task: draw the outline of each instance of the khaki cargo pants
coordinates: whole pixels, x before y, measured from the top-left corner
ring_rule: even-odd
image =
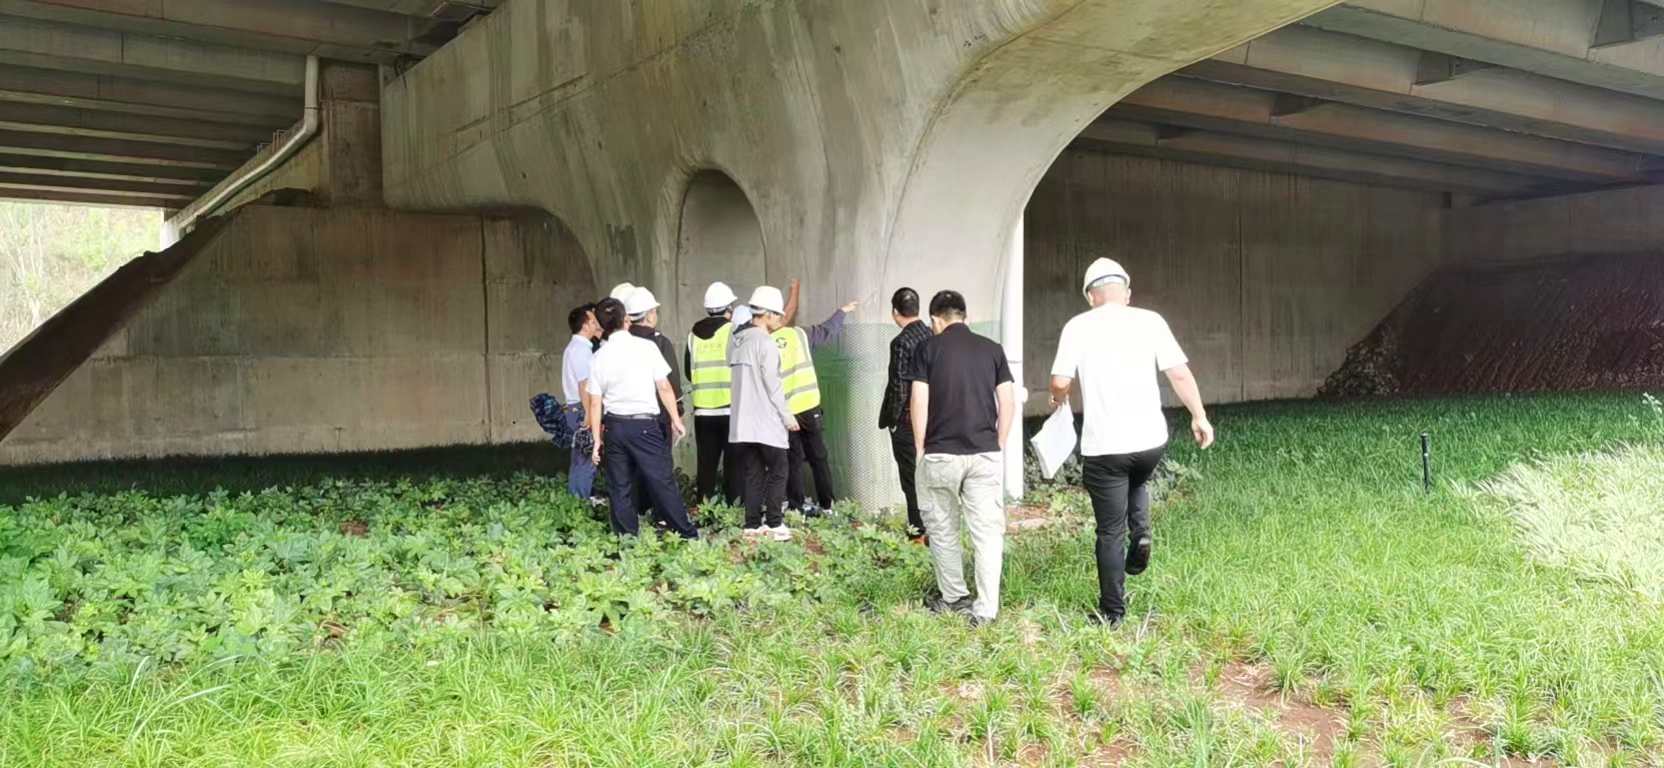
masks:
[[[925,454],[919,462],[915,474],[920,513],[925,525],[939,590],[946,601],[957,601],[968,594],[963,574],[963,553],[961,541],[961,517],[971,537],[977,594],[972,611],[975,616],[991,619],[997,616],[1006,521],[1002,495],[1003,456],[998,452],[971,455]]]

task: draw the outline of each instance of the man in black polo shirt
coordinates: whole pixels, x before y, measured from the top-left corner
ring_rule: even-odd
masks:
[[[997,617],[1006,516],[1002,497],[1002,450],[1015,415],[1014,383],[1001,345],[974,333],[964,324],[967,308],[962,294],[943,290],[933,297],[929,309],[936,335],[922,344],[907,375],[911,382],[911,415],[917,456],[916,487],[940,594],[929,599],[926,605],[934,612],[970,613],[972,626],[983,626]],[[961,515],[972,541],[977,594],[973,601],[964,583],[960,525]]]

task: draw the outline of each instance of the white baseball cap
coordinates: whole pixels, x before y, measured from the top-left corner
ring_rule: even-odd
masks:
[[[660,306],[660,304],[650,290],[644,287],[636,287],[624,301],[626,312],[633,318],[639,318],[654,309]]]
[[[627,301],[630,295],[636,290],[636,286],[628,282],[624,282],[613,287],[609,293],[609,297],[621,301]]]
[[[727,309],[739,299],[734,292],[726,283],[718,281],[711,284],[704,293],[703,306],[706,310],[714,312]]]
[[[1122,266],[1116,261],[1106,258],[1097,258],[1086,270],[1082,289],[1083,295],[1089,294],[1090,290],[1096,285],[1108,280],[1117,279],[1122,283],[1130,286],[1130,277]]]
[[[753,319],[751,308],[747,305],[742,304],[734,309],[732,317],[732,323],[736,326],[742,326],[748,323]]]
[[[780,289],[770,286],[761,286],[754,291],[748,304],[755,310],[761,310],[784,315],[784,299]]]

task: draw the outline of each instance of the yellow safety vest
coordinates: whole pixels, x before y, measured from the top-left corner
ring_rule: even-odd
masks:
[[[691,396],[692,407],[697,411],[730,408],[732,401],[731,387],[732,375],[728,362],[728,348],[733,332],[733,323],[726,323],[710,339],[701,339],[690,333],[688,344],[692,368],[690,372]]]
[[[800,414],[819,406],[821,402],[821,395],[807,334],[804,330],[794,327],[785,327],[771,334],[780,350],[782,384],[788,408],[793,415]]]

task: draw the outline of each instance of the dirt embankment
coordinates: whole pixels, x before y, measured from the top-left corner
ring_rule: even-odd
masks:
[[[1446,267],[1425,281],[1366,338],[1350,350],[1341,368],[1331,375],[1319,394],[1324,398],[1505,392],[1664,389],[1664,252],[1591,257],[1582,256],[1520,264]]]

